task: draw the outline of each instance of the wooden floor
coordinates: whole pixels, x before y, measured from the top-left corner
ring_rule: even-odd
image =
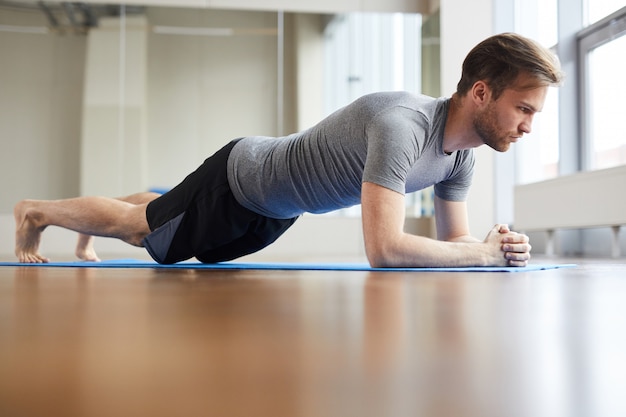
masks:
[[[619,263],[583,263],[579,268],[521,273],[419,273],[206,271],[130,269],[126,270],[5,267],[0,269],[0,416],[126,417],[139,416],[308,416],[333,417],[370,416],[557,417],[562,416],[599,417],[626,416],[626,261]]]

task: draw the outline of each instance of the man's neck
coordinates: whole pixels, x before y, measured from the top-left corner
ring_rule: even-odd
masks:
[[[473,117],[474,109],[471,108],[471,102],[466,102],[465,97],[459,97],[456,93],[451,97],[450,101],[444,134],[443,146],[444,152],[450,154],[456,151],[466,149],[477,147],[484,144],[478,135],[477,135],[473,126]]]

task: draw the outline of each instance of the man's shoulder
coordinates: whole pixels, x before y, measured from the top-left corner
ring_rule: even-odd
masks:
[[[441,98],[436,98],[422,94],[418,94],[407,91],[383,91],[366,94],[358,99],[359,101],[380,102],[392,104],[399,103],[403,103],[426,104],[438,101]]]
[[[426,119],[430,119],[445,111],[446,104],[450,99],[443,97],[437,98],[425,95],[402,91],[393,91],[389,92],[382,92],[372,93],[361,97],[357,102],[361,102],[356,106],[368,108],[376,113],[382,112],[396,108],[404,108],[423,115]]]

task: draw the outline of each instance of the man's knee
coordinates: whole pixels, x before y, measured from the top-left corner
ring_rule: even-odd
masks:
[[[147,235],[151,232],[146,216],[146,211],[147,203],[136,205],[129,210],[129,214],[126,220],[121,223],[121,226],[125,228],[126,232],[124,240],[128,243],[134,246],[143,247],[143,243],[142,242]]]

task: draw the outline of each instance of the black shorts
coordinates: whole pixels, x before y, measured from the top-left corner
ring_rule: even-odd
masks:
[[[210,157],[195,171],[188,176],[175,188],[149,203],[146,214],[151,233],[143,240],[143,244],[153,259],[162,264],[171,264],[194,257],[205,264],[231,260],[255,252],[271,244],[291,226],[297,218],[287,219],[273,219],[260,215],[245,208],[234,198],[227,177],[227,158],[238,139],[230,143]]]

